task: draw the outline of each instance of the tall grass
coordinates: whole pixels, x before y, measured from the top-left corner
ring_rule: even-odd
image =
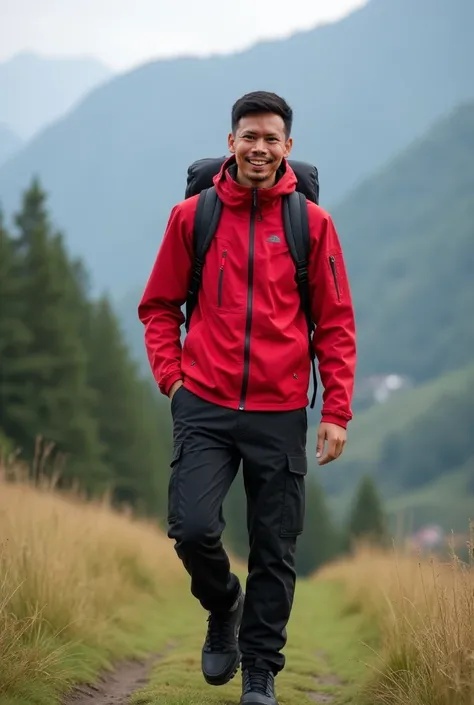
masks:
[[[384,552],[361,546],[352,559],[340,562],[323,570],[319,576],[345,581],[350,606],[364,611],[370,619],[376,619],[379,625],[382,641],[376,664],[364,691],[365,700],[371,705],[474,705],[474,575],[470,566],[458,560],[454,554],[446,562],[436,558],[420,560],[415,556],[396,551]]]
[[[144,626],[144,606],[160,604],[182,573],[170,541],[152,525],[113,513],[106,501],[86,504],[77,496],[59,496],[46,482],[32,488],[26,481],[7,481],[5,467],[0,467],[0,698],[22,696],[22,702],[42,702],[38,694],[62,691],[70,680],[77,678],[82,668],[83,677],[87,677],[87,664],[96,666],[127,651],[126,635]],[[27,699],[25,693],[29,683],[35,696]]]

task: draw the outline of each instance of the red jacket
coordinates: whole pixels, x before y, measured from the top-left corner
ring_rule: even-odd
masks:
[[[181,308],[185,301],[192,264],[194,219],[198,196],[192,197],[173,207],[160,249],[138,309],[139,317],[145,327],[145,343],[152,371],[162,393],[166,395],[176,380],[182,379],[189,390],[207,401],[235,409],[281,411],[305,407],[308,403],[310,364],[306,323],[295,280],[295,268],[286,242],[281,211],[281,196],[295,190],[296,177],[287,163],[285,173],[271,189],[253,189],[239,185],[227,171],[227,162],[213,182],[224,205],[218,229],[206,256],[198,302],[193,314],[189,331],[181,348],[180,327],[184,321]],[[350,291],[340,243],[331,217],[320,207],[308,201],[311,247],[309,277],[312,294],[312,312],[315,323],[314,348],[324,389],[322,419],[345,427],[350,418],[356,359],[355,324]]]

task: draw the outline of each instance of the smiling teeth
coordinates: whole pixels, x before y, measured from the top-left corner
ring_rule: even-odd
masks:
[[[262,166],[266,164],[266,161],[264,161],[250,160],[250,163],[257,166]]]

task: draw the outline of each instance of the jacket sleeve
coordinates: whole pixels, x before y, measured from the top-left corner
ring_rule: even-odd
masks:
[[[138,315],[145,328],[145,345],[152,372],[161,392],[167,396],[172,385],[181,378],[181,343],[180,328],[185,319],[181,309],[185,302],[192,265],[192,229],[187,226],[181,205],[176,205],[170,215],[162,243],[138,307]]]
[[[324,390],[323,395],[322,421],[337,424],[345,428],[352,417],[351,406],[354,386],[356,362],[356,340],[355,319],[349,283],[341,245],[332,218],[320,208],[309,211],[312,246],[309,267],[309,277],[312,300],[312,313],[316,328],[313,338],[314,351],[318,360],[319,372]]]

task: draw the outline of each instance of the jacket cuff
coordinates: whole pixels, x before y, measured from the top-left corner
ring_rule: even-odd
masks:
[[[347,430],[348,419],[347,418],[331,414],[323,414],[321,420],[322,423],[328,423],[335,424]]]
[[[162,392],[165,396],[169,396],[169,393],[171,388],[175,382],[182,380],[181,372],[177,371],[177,372],[171,375],[164,380],[160,386]]]

